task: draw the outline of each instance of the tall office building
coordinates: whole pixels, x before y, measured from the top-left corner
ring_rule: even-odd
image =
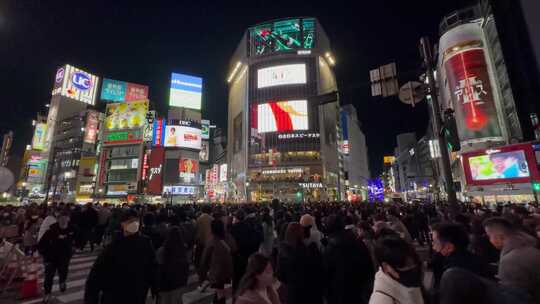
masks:
[[[278,198],[282,200],[297,201],[337,199],[342,191],[342,159],[337,146],[341,134],[339,127],[339,104],[335,98],[324,103],[317,101],[317,96],[338,91],[333,68],[335,60],[330,50],[329,40],[316,18],[299,17],[263,22],[246,30],[231,60],[227,80],[229,84],[227,161],[232,197],[238,201],[248,200],[260,201]]]

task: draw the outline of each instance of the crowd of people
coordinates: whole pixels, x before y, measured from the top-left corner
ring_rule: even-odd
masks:
[[[444,203],[386,204],[332,202],[296,204],[285,204],[275,201],[263,204],[127,205],[88,204],[83,206],[70,204],[32,205],[22,207],[0,206],[0,248],[17,241],[26,254],[39,253],[44,263],[44,302],[50,298],[54,276],[58,274],[60,291],[66,291],[66,279],[69,275],[69,263],[74,251],[99,250],[99,254],[87,278],[85,290],[85,303],[145,303],[150,295],[159,303],[181,303],[188,286],[192,266],[201,286],[207,284],[213,291],[214,303],[225,303],[229,297],[238,304],[317,303],[339,304],[352,303],[385,304],[430,303],[540,303],[540,208],[532,206],[501,204],[492,209],[479,205],[462,204],[456,209]],[[16,238],[5,233],[9,227],[16,227]]]

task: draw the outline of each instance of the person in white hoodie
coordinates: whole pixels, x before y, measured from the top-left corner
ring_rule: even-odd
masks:
[[[396,237],[391,237],[378,240],[375,250],[375,254],[380,267],[375,276],[374,288],[368,304],[423,304],[424,302],[421,290],[422,275],[420,259],[412,246],[404,240]]]

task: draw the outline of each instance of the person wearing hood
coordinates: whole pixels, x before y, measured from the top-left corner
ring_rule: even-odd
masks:
[[[378,271],[375,276],[374,288],[368,304],[393,304],[397,303],[404,304],[423,304],[424,302],[421,290],[422,273],[420,260],[412,245],[400,238],[393,237],[383,238],[377,242],[375,253],[380,266]]]
[[[488,219],[484,223],[484,227],[491,243],[501,251],[497,278],[498,277],[501,285],[520,289],[526,291],[533,299],[535,303],[540,303],[540,250],[537,248],[538,240],[531,236],[515,228],[510,222],[503,218],[497,217]]]
[[[129,303],[136,304],[146,304],[147,293],[150,288],[153,296],[157,295],[158,276],[156,255],[150,239],[139,233],[139,217],[136,211],[127,208],[120,216],[122,234],[101,252],[91,269],[86,282],[84,298],[84,303],[89,304]]]
[[[303,239],[306,246],[308,246],[312,243],[316,245],[317,249],[321,249],[322,247],[321,242],[322,236],[321,232],[317,229],[317,227],[315,223],[315,218],[309,214],[304,214],[300,219],[300,225],[303,227],[305,235],[309,235],[309,237]]]

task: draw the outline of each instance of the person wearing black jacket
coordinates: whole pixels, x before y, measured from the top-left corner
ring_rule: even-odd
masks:
[[[90,245],[91,251],[95,250],[94,249],[94,245],[96,241],[94,234],[96,228],[98,223],[98,213],[93,207],[91,203],[88,203],[83,209],[80,216],[80,221],[79,242],[78,246],[81,251],[85,248],[87,241]]]
[[[236,242],[238,251],[233,258],[234,263],[233,292],[235,292],[241,279],[245,273],[249,256],[258,251],[259,247],[263,240],[262,227],[255,219],[246,217],[244,211],[238,210],[235,214],[230,232]]]
[[[328,304],[367,303],[372,290],[374,274],[374,268],[369,250],[360,238],[355,233],[352,229],[345,230],[344,220],[343,215],[333,215],[329,218],[328,225],[328,231],[330,235],[326,251],[324,256],[326,265],[326,276],[328,289],[327,300]]]
[[[461,268],[469,271],[477,275],[489,278],[490,277],[487,263],[476,256],[467,250],[469,243],[469,236],[463,227],[459,224],[443,223],[433,225],[432,229],[433,245],[433,250],[439,255],[439,267],[434,268],[435,290],[437,290],[440,284],[444,272],[452,268]]]
[[[173,304],[182,302],[182,289],[187,283],[189,275],[189,265],[186,252],[186,246],[181,234],[180,227],[174,226],[169,229],[166,238],[162,247],[159,248],[157,252],[157,259],[159,266],[159,304]]]
[[[65,292],[66,288],[66,282],[70,261],[73,253],[72,250],[75,232],[73,228],[69,225],[69,214],[63,213],[58,217],[57,222],[50,227],[45,233],[38,243],[38,249],[42,256],[45,265],[44,292],[45,296],[43,302],[46,303],[50,300],[54,276],[58,271],[60,292]]]
[[[153,296],[157,295],[157,265],[155,252],[150,239],[139,234],[139,219],[137,214],[134,210],[128,209],[121,214],[120,220],[123,233],[100,254],[92,267],[85,286],[84,304],[115,304],[119,303],[142,304],[146,302],[147,293],[150,288]]]

